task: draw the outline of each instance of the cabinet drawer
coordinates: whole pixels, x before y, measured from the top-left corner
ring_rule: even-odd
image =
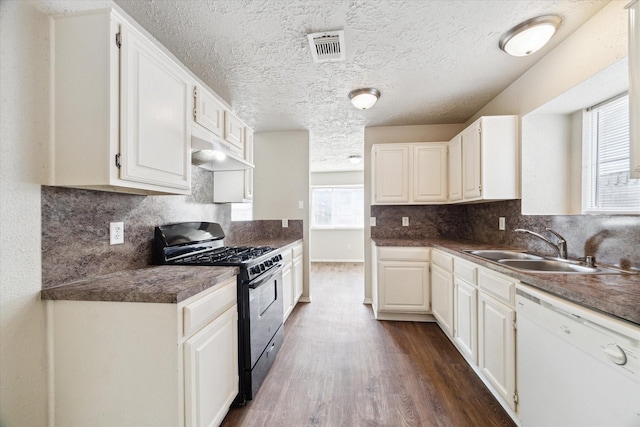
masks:
[[[477,286],[477,273],[478,269],[475,265],[459,259],[455,258],[454,261],[454,272],[455,276],[459,277],[469,283]]]
[[[453,272],[453,257],[442,252],[435,250],[431,252],[431,259],[432,263],[439,266],[449,272]]]
[[[378,247],[377,251],[379,260],[388,260],[411,261],[429,261],[430,249],[422,247]]]
[[[478,274],[478,283],[480,288],[500,300],[512,306],[514,305],[515,282],[504,277],[489,273],[481,269]]]
[[[236,280],[232,279],[227,282],[211,293],[185,306],[183,310],[183,336],[189,336],[214,319],[231,307],[236,304],[237,298],[237,291]]]

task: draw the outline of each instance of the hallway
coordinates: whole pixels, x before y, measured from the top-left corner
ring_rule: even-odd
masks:
[[[424,323],[375,321],[370,306],[362,304],[363,273],[361,264],[313,263],[311,271],[312,303],[299,303],[285,324],[285,340],[270,373],[255,399],[242,408],[232,408],[222,426],[454,426],[510,426],[514,424],[435,323]]]

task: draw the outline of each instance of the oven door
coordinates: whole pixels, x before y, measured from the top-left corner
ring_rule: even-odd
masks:
[[[252,369],[270,341],[273,337],[283,321],[282,280],[282,266],[278,265],[253,281],[248,283],[250,336],[251,361],[250,365]]]

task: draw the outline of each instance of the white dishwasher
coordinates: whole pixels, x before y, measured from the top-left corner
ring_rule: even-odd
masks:
[[[640,327],[585,308],[525,285],[518,285],[516,292],[517,330],[517,385],[519,400],[519,415],[522,427],[640,427]]]

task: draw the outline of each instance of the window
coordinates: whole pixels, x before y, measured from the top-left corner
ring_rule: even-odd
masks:
[[[585,128],[583,144],[583,166],[583,213],[640,213],[640,179],[630,179],[630,172],[629,101],[629,97],[626,93],[585,110]]]
[[[363,228],[364,212],[364,192],[362,186],[343,186],[337,187],[312,187],[312,227],[317,228]]]

